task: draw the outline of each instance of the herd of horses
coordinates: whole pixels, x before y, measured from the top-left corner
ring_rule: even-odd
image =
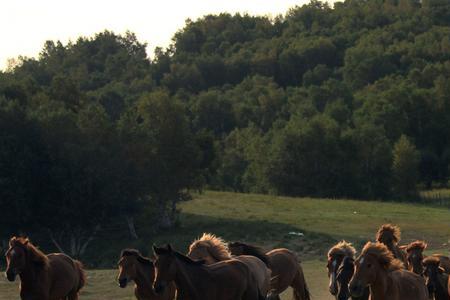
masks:
[[[310,300],[310,294],[301,265],[297,256],[293,251],[283,248],[264,252],[261,248],[240,242],[225,243],[222,239],[212,234],[205,234],[191,244],[186,255],[174,250],[170,244],[164,247],[153,246],[154,259],[144,257],[137,249],[122,249],[118,263],[118,285],[124,289],[132,280],[135,285],[134,292],[137,300],[279,300],[281,295],[288,287],[292,287],[294,300]],[[367,242],[357,258],[355,248],[348,242],[342,241],[333,246],[327,254],[327,265],[329,281],[329,292],[338,300],[423,300],[427,299],[450,300],[449,276],[450,272],[450,258],[437,254],[425,256],[423,252],[428,245],[422,241],[416,241],[408,245],[400,246],[400,230],[397,226],[386,224],[381,226],[377,233],[375,242]],[[18,275],[21,281],[20,296],[22,300],[77,300],[80,291],[86,282],[86,276],[81,263],[62,253],[45,255],[26,238],[20,237],[12,237],[6,255],[7,268],[6,276],[9,281],[14,281]]]

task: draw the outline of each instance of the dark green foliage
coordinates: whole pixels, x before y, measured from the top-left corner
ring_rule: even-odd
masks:
[[[206,16],[194,21],[190,20],[173,36],[173,43],[166,49],[156,48],[152,61],[147,57],[146,44],[139,42],[134,34],[117,35],[108,31],[64,45],[60,42],[47,41],[37,59],[20,58],[0,76],[0,208],[12,211],[1,220],[3,234],[30,230],[36,223],[57,241],[65,231],[82,241],[74,246],[80,253],[87,235],[113,218],[124,219],[131,230],[133,217],[144,211],[158,229],[177,224],[176,202],[189,199],[189,190],[204,187],[237,191],[325,197],[389,198],[398,197],[411,199],[417,196],[416,186],[447,185],[449,179],[450,143],[450,3],[440,0],[414,1],[348,0],[330,5],[314,0],[308,4],[290,9],[285,15],[274,18],[224,14]]]

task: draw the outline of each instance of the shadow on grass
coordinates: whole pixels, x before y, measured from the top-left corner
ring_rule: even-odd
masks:
[[[122,248],[137,248],[145,255],[151,256],[151,244],[164,245],[170,242],[179,252],[186,253],[190,243],[204,232],[214,233],[228,241],[235,241],[239,240],[258,245],[268,250],[281,247],[288,248],[297,252],[301,260],[324,258],[330,246],[336,242],[333,236],[305,231],[297,227],[291,226],[285,224],[266,221],[242,220],[219,218],[182,213],[180,217],[180,223],[178,227],[155,234],[151,227],[141,226],[137,228],[140,237],[137,241],[129,238],[125,227],[114,233],[105,231],[92,243],[83,259],[87,267],[106,268],[114,267]]]

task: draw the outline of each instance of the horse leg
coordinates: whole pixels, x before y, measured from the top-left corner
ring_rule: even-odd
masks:
[[[300,265],[299,265],[295,276],[291,284],[291,286],[293,289],[293,299],[296,300],[310,300],[310,293],[306,284],[305,278],[302,270]]]

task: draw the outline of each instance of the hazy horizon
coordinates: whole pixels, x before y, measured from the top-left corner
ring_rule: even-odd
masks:
[[[194,20],[207,14],[217,14],[222,12],[235,13],[247,13],[251,15],[264,15],[275,16],[286,13],[288,9],[309,2],[309,0],[283,0],[275,2],[256,0],[247,0],[243,1],[231,0],[224,2],[215,0],[207,1],[198,0],[184,1],[172,1],[158,2],[157,6],[152,5],[155,1],[132,0],[126,1],[93,1],[81,0],[76,3],[64,3],[63,1],[45,0],[38,2],[32,2],[23,0],[3,2],[3,15],[0,19],[0,33],[4,40],[0,52],[0,69],[5,70],[8,59],[20,56],[37,57],[47,40],[61,41],[64,45],[81,37],[90,37],[105,30],[110,30],[118,34],[123,34],[128,30],[136,34],[139,41],[148,43],[147,51],[149,56],[152,55],[155,47],[167,47],[176,31],[184,27],[185,20],[189,18]]]

